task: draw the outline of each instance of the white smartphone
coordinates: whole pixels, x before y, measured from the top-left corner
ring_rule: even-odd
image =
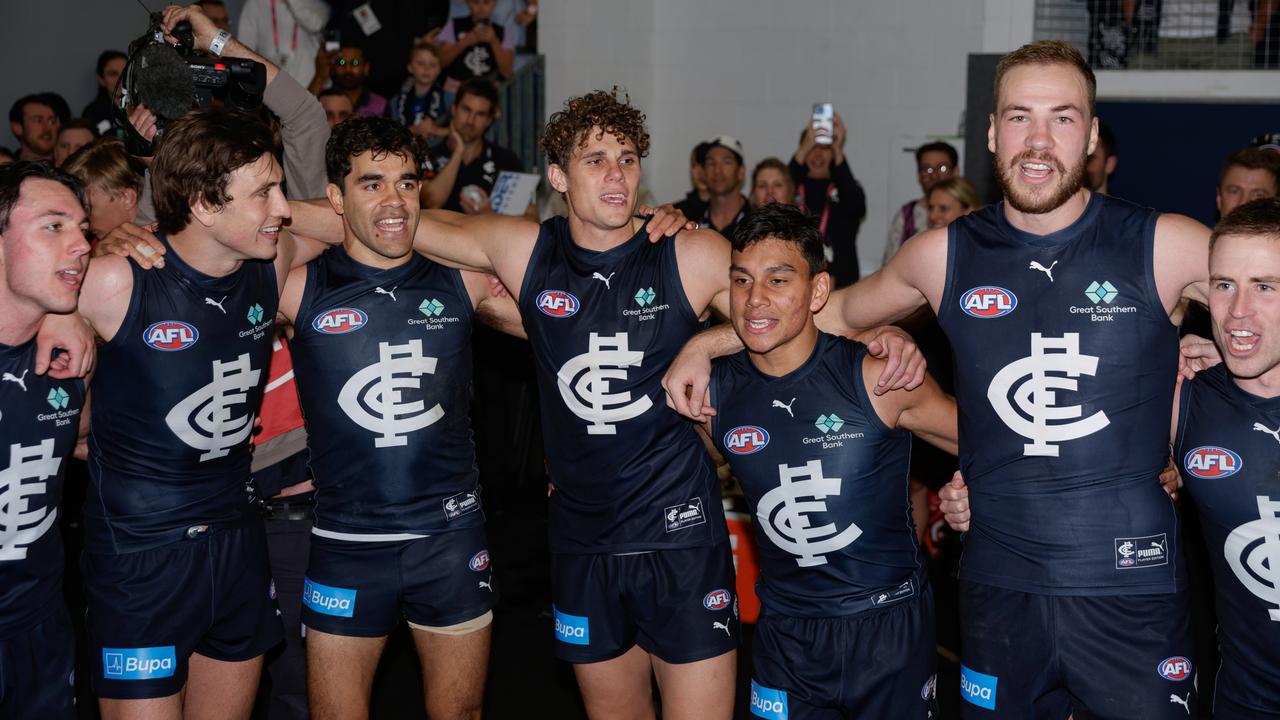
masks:
[[[833,141],[834,127],[834,111],[831,103],[819,103],[814,105],[811,118],[811,124],[814,130],[815,140],[818,144],[830,145]]]

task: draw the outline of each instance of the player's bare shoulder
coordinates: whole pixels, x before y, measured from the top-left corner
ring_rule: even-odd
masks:
[[[731,250],[730,242],[716,231],[708,229],[682,230],[671,240],[664,239],[660,242],[674,241],[681,281],[691,305],[700,315],[711,303],[713,298],[728,287]]]
[[[112,339],[126,315],[133,288],[133,272],[128,258],[114,255],[104,255],[93,259],[89,264],[81,291],[79,302],[79,312],[92,326],[99,337],[106,341]]]

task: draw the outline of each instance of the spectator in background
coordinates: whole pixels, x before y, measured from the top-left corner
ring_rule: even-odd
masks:
[[[1154,4],[1157,17],[1154,46],[1144,44],[1138,54],[1130,53],[1130,68],[1149,69],[1242,69],[1251,67],[1254,48],[1249,36],[1253,22],[1252,3],[1244,0],[1166,0]],[[1264,5],[1272,0],[1263,0]]]
[[[934,184],[927,195],[928,213],[928,228],[933,229],[947,226],[955,219],[968,214],[982,206],[977,191],[971,182],[962,177],[952,177]]]
[[[126,64],[127,56],[122,52],[115,50],[106,50],[99,55],[96,67],[97,82],[99,86],[96,96],[82,111],[81,117],[93,124],[98,135],[106,134],[110,129],[112,122],[112,101],[115,96],[121,75]]]
[[[703,165],[709,144],[705,142],[700,142],[692,149],[690,157],[690,177],[692,188],[682,200],[673,204],[678,209],[688,218],[700,218],[706,211],[707,203],[710,194],[706,182]]]
[[[447,109],[443,89],[440,83],[441,66],[437,47],[428,43],[420,43],[411,50],[408,69],[410,76],[401,92],[391,98],[389,116],[408,127],[414,134],[423,137],[446,137],[449,129],[440,122],[445,119]]]
[[[749,209],[748,201],[741,191],[745,176],[743,150],[739,141],[727,135],[720,135],[707,142],[702,166],[709,195],[707,206],[700,219],[702,227],[712,228],[727,238],[731,238],[734,231]]]
[[[355,114],[354,105],[346,93],[340,90],[332,88],[320,92],[319,101],[325,112],[328,126],[331,130],[339,124]]]
[[[304,87],[309,85],[316,71],[314,59],[318,50],[322,49],[323,31],[330,15],[330,6],[323,0],[246,0],[242,10],[236,34],[240,41],[251,47],[289,74]]]
[[[1115,172],[1118,162],[1118,148],[1114,131],[1107,124],[1099,122],[1098,142],[1094,151],[1087,158],[1085,168],[1086,182],[1090,190],[1104,194],[1109,194],[1109,178]]]
[[[769,157],[762,160],[756,165],[753,171],[751,185],[751,207],[754,209],[770,203],[795,204],[796,187],[786,164],[776,157]]]
[[[73,119],[61,124],[58,131],[51,163],[56,167],[61,167],[68,157],[81,148],[94,140],[97,136],[94,126],[89,121],[82,119]]]
[[[526,47],[526,29],[536,19],[537,9],[537,2],[527,2],[523,0],[496,0],[491,18],[495,25],[500,25],[510,34],[513,47],[519,52]],[[451,0],[449,4],[449,17],[464,16],[470,12],[467,0]]]
[[[58,131],[61,124],[69,119],[69,108],[63,97],[51,92],[45,92],[27,95],[15,101],[11,107],[9,115],[11,130],[20,143],[17,159],[48,161],[52,159]]]
[[[200,6],[206,17],[210,19],[216,28],[230,33],[232,30],[229,16],[223,0],[197,0],[192,4]],[[305,81],[299,81],[300,83],[305,85]]]
[[[123,223],[135,221],[146,168],[142,161],[127,152],[122,140],[112,137],[105,137],[93,141],[70,156],[61,168],[79,180],[86,190],[89,202],[89,229],[98,240]]]
[[[1262,149],[1278,152],[1280,152],[1280,133],[1267,133],[1255,137],[1251,142],[1252,146]]]
[[[1249,146],[1229,156],[1222,169],[1216,195],[1216,205],[1220,217],[1225,217],[1238,206],[1253,200],[1276,197],[1280,189],[1280,153]]]
[[[435,41],[440,47],[440,61],[445,67],[445,91],[453,94],[460,84],[472,78],[480,77],[497,81],[511,76],[513,70],[514,56],[513,35],[503,26],[495,24],[491,18],[496,0],[467,0],[470,15],[449,18]]]
[[[938,141],[920,145],[915,152],[918,180],[923,195],[918,199],[910,201],[900,207],[891,221],[888,238],[881,263],[886,264],[906,240],[927,227],[927,195],[934,183],[958,174],[958,153],[950,143]]]
[[[863,189],[853,176],[847,162],[843,146],[846,138],[846,130],[840,115],[835,113],[832,144],[819,144],[812,124],[806,126],[795,154],[789,164],[790,173],[797,187],[798,206],[818,219],[826,256],[835,285],[839,287],[857,281],[860,273],[856,242],[858,227],[866,213],[866,199]]]
[[[453,109],[448,138],[431,148],[431,163],[427,173],[435,176],[423,186],[424,206],[431,208],[442,207],[446,209],[470,214],[491,213],[490,194],[501,171],[524,172],[524,164],[511,150],[486,141],[485,134],[499,113],[497,87],[491,82],[480,77],[465,82],[459,89]],[[536,203],[531,203],[525,216],[537,221]]]
[[[380,117],[386,114],[388,104],[386,98],[366,88],[365,83],[370,67],[361,48],[353,45],[344,45],[335,53],[328,53],[321,49],[316,56],[317,60],[315,64],[316,73],[308,89],[315,95],[320,95],[326,83],[332,80],[332,87],[346,94],[354,107],[356,115]]]

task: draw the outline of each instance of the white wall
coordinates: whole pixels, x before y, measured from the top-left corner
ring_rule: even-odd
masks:
[[[868,197],[868,214],[858,239],[864,273],[877,268],[891,212],[914,195],[888,192],[895,176],[913,175],[913,159],[902,151],[902,139],[956,134],[965,102],[966,63],[969,52],[1001,52],[1029,39],[1030,23],[1018,12],[1019,0],[790,0],[555,0],[541,4],[539,48],[547,55],[547,107],[554,112],[566,98],[600,87],[624,85],[648,116],[653,148],[644,168],[648,186],[659,199],[676,200],[688,190],[687,157],[698,141],[723,133],[737,137],[744,145],[748,167],[769,154],[785,158],[793,153],[813,102],[832,101],[850,130],[845,152]],[[990,6],[1000,19],[990,28],[984,20]]]

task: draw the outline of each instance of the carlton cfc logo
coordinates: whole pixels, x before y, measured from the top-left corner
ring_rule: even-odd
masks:
[[[769,433],[759,426],[739,426],[727,432],[724,438],[724,445],[732,453],[739,455],[745,455],[752,454],[761,450],[769,443]]]
[[[558,290],[545,290],[539,294],[536,300],[536,306],[544,314],[552,317],[561,318],[569,317],[577,313],[580,307],[578,299],[570,293]]]
[[[1192,663],[1188,658],[1180,656],[1174,656],[1165,659],[1159,663],[1157,670],[1161,677],[1171,681],[1182,681],[1192,677]]]
[[[345,334],[362,328],[368,321],[368,315],[359,309],[347,307],[340,307],[323,312],[314,318],[312,325],[316,331],[327,334]]]
[[[1017,298],[1011,291],[995,286],[980,286],[970,290],[963,295],[960,300],[961,309],[970,316],[987,319],[1000,317],[1011,313],[1017,306]]]
[[[469,560],[469,568],[473,571],[479,572],[485,570],[489,565],[489,554],[487,549],[478,552]]]
[[[725,589],[722,588],[711,591],[704,597],[703,604],[708,610],[717,611],[724,609],[732,603],[732,595]]]
[[[162,321],[151,324],[144,332],[144,342],[152,348],[163,351],[179,351],[187,349],[197,342],[199,335],[198,331],[193,325],[179,321]]]
[[[1184,464],[1188,472],[1196,477],[1204,479],[1215,479],[1228,477],[1237,473],[1242,468],[1243,462],[1241,457],[1236,453],[1228,449],[1216,446],[1202,446],[1189,451],[1184,460]]]

